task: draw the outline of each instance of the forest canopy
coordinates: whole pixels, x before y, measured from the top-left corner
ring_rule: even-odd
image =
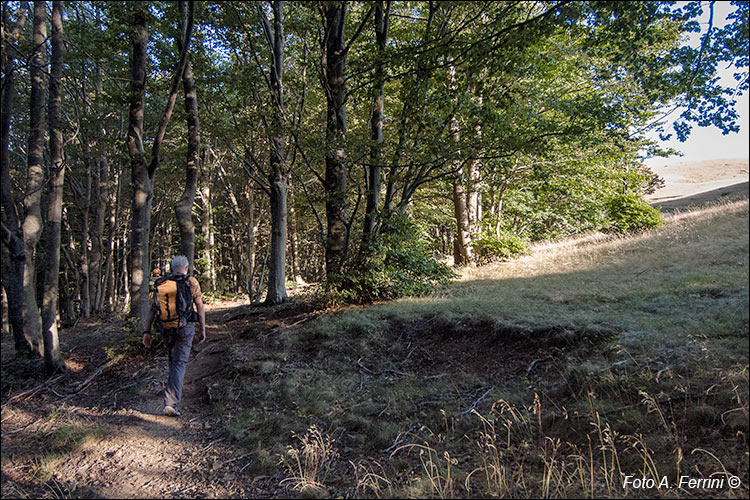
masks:
[[[449,265],[481,264],[523,253],[531,242],[589,231],[637,231],[660,223],[660,214],[642,199],[660,181],[643,163],[644,158],[673,154],[648,138],[653,132],[685,140],[694,126],[714,126],[726,133],[739,131],[736,98],[748,90],[748,1],[735,1],[723,27],[714,16],[714,2],[601,1],[151,2],[2,2],[2,277],[17,351],[45,353],[51,372],[61,364],[55,354],[58,312],[63,325],[100,312],[128,312],[137,323],[145,320],[151,269],[164,267],[173,255],[185,254],[203,289],[210,294],[244,294],[252,301],[276,304],[287,300],[287,288],[295,283],[318,283],[335,300],[364,301],[425,293],[451,276]],[[723,66],[733,68],[735,83],[725,87],[716,75]],[[685,43],[692,33],[700,37],[697,47]]]

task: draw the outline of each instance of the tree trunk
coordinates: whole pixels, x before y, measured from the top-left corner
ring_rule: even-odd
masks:
[[[23,225],[25,252],[26,257],[23,282],[25,303],[24,326],[26,339],[39,354],[43,354],[41,333],[42,325],[39,308],[37,304],[35,256],[37,245],[41,236],[42,228],[41,209],[40,205],[42,189],[44,184],[43,159],[44,144],[43,117],[45,92],[44,87],[45,45],[47,36],[46,21],[46,3],[41,0],[34,1],[33,43],[34,50],[31,60],[30,69],[31,85],[30,108],[30,130],[28,144],[26,196],[24,200],[25,215]]]
[[[117,221],[116,216],[119,211],[120,189],[120,174],[121,168],[118,166],[115,173],[116,183],[114,193],[110,193],[110,197],[108,205],[109,211],[109,231],[107,243],[107,256],[105,265],[106,285],[106,308],[107,312],[113,312],[116,307],[116,291],[115,262],[114,264],[115,252]]]
[[[271,233],[271,247],[268,282],[268,291],[265,302],[269,305],[281,303],[287,298],[285,281],[287,228],[287,191],[286,178],[281,175],[279,169],[275,169],[277,174],[270,177],[270,204],[272,224]]]
[[[197,185],[200,142],[200,136],[197,103],[197,95],[190,61],[188,56],[182,78],[185,100],[185,107],[188,132],[188,140],[185,187],[182,195],[175,207],[175,212],[180,232],[180,254],[188,258],[190,274],[194,273],[195,243],[195,229],[192,219],[192,213]],[[186,9],[186,2],[180,1],[180,11],[184,13]],[[183,24],[183,37],[187,26]]]
[[[481,183],[480,160],[470,160],[467,166],[467,191],[466,195],[468,232],[472,240],[479,232],[479,223],[481,219]]]
[[[323,5],[325,29],[322,48],[325,52],[325,66],[324,70],[327,107],[326,125],[325,168],[324,186],[326,195],[327,232],[325,246],[326,279],[329,286],[335,282],[340,274],[346,255],[346,248],[349,230],[346,211],[347,161],[345,145],[346,133],[346,55],[344,41],[344,33],[346,6],[345,2],[330,2]]]
[[[204,182],[207,183],[201,189],[202,212],[201,223],[201,229],[203,240],[203,258],[206,263],[210,286],[211,291],[216,290],[216,274],[214,264],[214,234],[212,229],[213,221],[210,181],[210,172],[205,172]]]
[[[472,240],[479,234],[479,224],[482,218],[481,207],[481,160],[474,158],[469,161],[467,168],[467,202],[468,232]],[[482,132],[481,123],[475,124],[475,132],[477,139],[481,138]],[[478,86],[475,82],[471,87],[471,92],[475,94],[478,92]],[[478,99],[479,106],[483,105],[481,95]]]
[[[256,237],[259,220],[255,216],[255,195],[252,183],[250,179],[246,185],[246,189],[248,204],[248,208],[247,212],[248,216],[247,225],[248,236],[247,241],[247,274],[246,293],[248,294],[249,302],[252,303],[254,296],[254,279],[256,251]]]
[[[148,266],[148,239],[150,219],[150,208],[152,192],[152,184],[144,156],[143,141],[143,124],[146,69],[146,47],[148,39],[148,30],[146,22],[146,7],[144,1],[138,1],[135,5],[133,16],[134,35],[132,41],[130,107],[127,143],[131,166],[131,176],[133,193],[132,198],[130,255],[130,293],[131,297],[130,317],[138,319],[141,327],[145,327],[146,315],[148,308],[148,276],[145,271]]]
[[[129,277],[130,275],[130,267],[129,262],[131,258],[128,249],[128,241],[126,232],[123,232],[122,241],[119,243],[121,255],[121,279],[123,287],[122,290],[122,312],[126,312],[131,302],[130,287]]]
[[[104,299],[106,282],[106,275],[104,271],[104,264],[105,260],[104,251],[104,236],[107,207],[109,200],[109,167],[105,156],[102,154],[98,160],[98,173],[96,181],[96,197],[97,203],[96,207],[94,229],[92,241],[93,245],[93,261],[91,264],[93,279],[94,298],[92,306],[94,312],[98,313],[102,311]]]
[[[471,261],[472,255],[470,243],[470,236],[468,228],[469,224],[467,210],[466,211],[467,204],[466,193],[462,171],[460,171],[458,178],[454,179],[453,184],[453,192],[454,212],[456,223],[456,242],[454,254],[454,264],[458,266],[469,264]]]
[[[153,143],[151,161],[146,165],[143,149],[143,103],[145,87],[146,49],[148,38],[148,30],[145,17],[146,11],[144,2],[138,1],[134,10],[134,27],[130,108],[128,139],[128,150],[131,161],[131,175],[133,190],[131,224],[130,272],[131,304],[129,316],[137,319],[144,328],[148,309],[148,294],[150,267],[149,256],[149,236],[154,173],[160,164],[160,149],[173,111],[180,82],[184,73],[193,22],[194,2],[189,3],[184,42],[180,52],[180,57],[171,84],[166,107],[162,115]]]
[[[454,265],[458,266],[469,264],[472,258],[471,243],[471,235],[469,231],[469,219],[467,207],[466,181],[464,177],[464,168],[460,167],[453,181],[453,192],[454,214],[456,222],[456,236],[454,246]],[[451,140],[456,144],[459,142],[460,132],[458,120],[455,115],[450,118],[449,133]],[[455,66],[449,65],[449,84],[452,88],[455,84]]]
[[[3,337],[10,334],[9,319],[9,312],[7,304],[7,297],[4,284],[2,279],[0,276],[0,300],[2,312],[2,331],[0,335]],[[2,249],[2,255],[3,259],[6,258],[6,249],[4,246]]]
[[[9,152],[10,142],[10,128],[15,87],[15,76],[14,59],[11,52],[5,47],[17,39],[25,24],[27,5],[22,2],[17,21],[10,34],[10,39],[6,41],[5,32],[1,42],[3,71],[2,104],[0,150],[0,179],[3,215],[2,220],[3,228],[2,243],[4,247],[3,258],[3,286],[6,291],[9,327],[13,336],[16,356],[32,354],[32,346],[24,335],[24,280],[25,254],[24,235],[11,189]],[[3,8],[3,25],[7,23],[7,9]]]
[[[287,198],[288,188],[286,160],[284,156],[284,139],[282,131],[284,103],[283,92],[283,74],[284,70],[283,61],[284,46],[283,29],[283,1],[273,1],[274,25],[272,52],[271,79],[271,89],[275,98],[273,125],[274,136],[270,139],[270,173],[269,177],[271,220],[271,249],[269,269],[268,291],[266,297],[266,304],[271,305],[281,303],[287,299],[286,286],[286,254],[287,232]]]
[[[109,200],[109,167],[103,144],[99,144],[97,154],[94,197],[96,201],[92,239],[92,255],[90,273],[92,278],[90,288],[92,295],[92,308],[95,313],[100,313],[103,309],[106,281],[106,276],[104,272],[104,236],[107,207]],[[102,78],[100,66],[97,62],[95,72],[96,110],[101,113]],[[102,139],[106,135],[106,131],[102,125],[100,129]]]
[[[262,297],[263,285],[265,277],[265,273],[270,253],[270,244],[266,248],[266,253],[263,261],[261,264],[260,272],[259,281],[257,289],[257,293],[255,303],[260,303],[261,297]]]
[[[366,183],[367,189],[363,233],[360,252],[364,256],[369,256],[373,249],[374,235],[379,207],[381,186],[381,175],[383,132],[384,100],[384,90],[385,74],[384,69],[390,0],[384,10],[383,0],[379,0],[376,5],[375,12],[375,34],[377,50],[377,57],[375,65],[375,77],[373,107],[370,122],[371,133],[370,162],[366,169]]]
[[[75,254],[75,244],[72,230],[70,226],[69,216],[70,210],[63,210],[62,227],[65,234],[65,240],[66,244],[61,248],[65,257],[66,269],[66,274],[73,274],[73,279],[66,277],[66,287],[62,299],[66,317],[69,324],[74,324],[77,318],[74,303],[77,300],[80,289],[79,284],[80,280],[79,265],[74,261],[72,256]]]
[[[288,221],[289,233],[289,242],[291,266],[294,281],[299,285],[305,284],[304,280],[301,275],[299,260],[299,249],[296,214],[295,202],[293,185],[290,182],[288,194],[288,211],[289,217]]]
[[[86,177],[84,189],[83,206],[84,204],[81,220],[81,228],[79,233],[80,241],[81,265],[82,276],[81,289],[81,302],[82,316],[87,319],[91,314],[91,281],[89,259],[91,253],[89,249],[89,235],[90,231],[89,220],[91,200],[91,188],[92,184],[91,173],[91,162],[89,158],[89,151],[87,151],[84,159],[84,163],[86,168]]]
[[[54,0],[52,14],[51,59],[51,73],[49,82],[48,123],[50,141],[49,146],[51,166],[49,180],[49,202],[47,222],[47,244],[42,315],[45,372],[50,376],[65,367],[60,350],[58,334],[57,316],[61,237],[61,226],[63,195],[63,188],[65,169],[63,158],[63,141],[60,116],[61,100],[60,92],[63,60],[63,28],[62,24],[63,4],[61,0]]]

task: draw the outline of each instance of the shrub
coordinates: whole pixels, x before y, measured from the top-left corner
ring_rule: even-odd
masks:
[[[522,238],[514,234],[503,231],[499,235],[487,232],[480,233],[480,235],[471,242],[478,264],[485,264],[490,262],[506,260],[527,251],[527,244]]]
[[[336,301],[357,302],[368,302],[381,299],[391,299],[403,296],[416,296],[428,294],[438,285],[447,282],[454,274],[447,265],[436,260],[429,250],[427,241],[407,216],[393,216],[382,227],[370,258],[356,263],[335,279],[335,283],[329,283],[329,296]]]
[[[626,194],[613,197],[608,200],[606,206],[608,219],[608,226],[604,229],[608,232],[615,232],[620,233],[640,231],[662,225],[663,221],[659,210],[648,205],[640,195],[634,194]]]

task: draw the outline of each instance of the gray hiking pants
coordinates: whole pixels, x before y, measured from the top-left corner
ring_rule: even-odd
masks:
[[[169,374],[166,387],[164,399],[165,406],[175,406],[181,401],[183,382],[195,332],[195,327],[191,323],[181,328],[167,329],[164,330],[164,336],[168,350],[169,368]]]

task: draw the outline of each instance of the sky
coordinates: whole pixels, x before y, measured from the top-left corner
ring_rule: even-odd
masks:
[[[685,142],[681,143],[674,137],[669,141],[659,141],[664,148],[671,147],[683,153],[683,157],[675,156],[667,158],[649,158],[644,163],[649,166],[666,165],[682,162],[688,162],[708,160],[723,158],[748,158],[750,146],[750,99],[747,91],[737,99],[736,109],[739,117],[740,132],[723,135],[721,131],[714,127],[703,127],[693,126],[690,136]],[[729,2],[716,2],[714,14],[715,26],[722,27],[726,22],[726,16],[731,11],[732,7]],[[733,87],[737,84],[732,76],[733,71],[720,66],[719,73],[723,85]],[[701,22],[707,23],[708,17],[708,9],[706,8]],[[678,116],[681,109],[673,115]],[[652,137],[659,140],[655,133]]]

